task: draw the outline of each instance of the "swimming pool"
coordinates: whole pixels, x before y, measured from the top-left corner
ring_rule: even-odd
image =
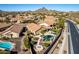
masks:
[[[13,44],[10,42],[0,42],[0,48],[2,48],[10,50],[13,48]]]
[[[45,35],[43,36],[42,36],[44,41],[49,41],[54,39],[54,36],[52,35]]]

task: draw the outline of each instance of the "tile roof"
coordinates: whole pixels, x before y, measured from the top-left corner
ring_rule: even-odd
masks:
[[[53,25],[55,22],[55,17],[51,16],[47,16],[44,21],[44,23],[48,24],[49,25]]]
[[[11,32],[20,33],[20,32],[24,26],[25,28],[26,26],[26,24],[14,24],[14,25],[10,30]]]
[[[31,23],[27,24],[28,31],[29,29],[31,32],[35,32],[39,30],[41,27],[41,25],[33,23]]]
[[[11,23],[7,24],[8,23],[0,23],[0,28],[6,27],[11,25]]]

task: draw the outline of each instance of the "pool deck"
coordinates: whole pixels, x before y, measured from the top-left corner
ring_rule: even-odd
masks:
[[[1,39],[0,42],[3,42]]]
[[[6,50],[4,48],[0,48],[0,50]]]

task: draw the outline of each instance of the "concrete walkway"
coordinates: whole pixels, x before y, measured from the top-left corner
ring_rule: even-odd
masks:
[[[68,52],[68,37],[67,39],[68,34],[67,31],[68,33],[67,27],[67,23],[65,23],[65,28],[63,34],[63,40],[61,46],[59,50],[59,54],[67,54]]]

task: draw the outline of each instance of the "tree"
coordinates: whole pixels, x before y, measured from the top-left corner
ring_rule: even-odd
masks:
[[[28,37],[27,35],[24,39],[24,45],[26,48],[30,48],[30,46]]]
[[[28,38],[32,38],[32,34],[33,35],[30,31],[27,31],[26,37],[24,39],[24,44],[26,48],[30,48],[30,41],[29,43],[30,39]]]
[[[59,24],[58,22],[59,25],[59,28],[64,28],[64,19],[60,18],[59,20]]]
[[[5,22],[8,23],[10,22],[10,18],[6,17],[6,18]]]

